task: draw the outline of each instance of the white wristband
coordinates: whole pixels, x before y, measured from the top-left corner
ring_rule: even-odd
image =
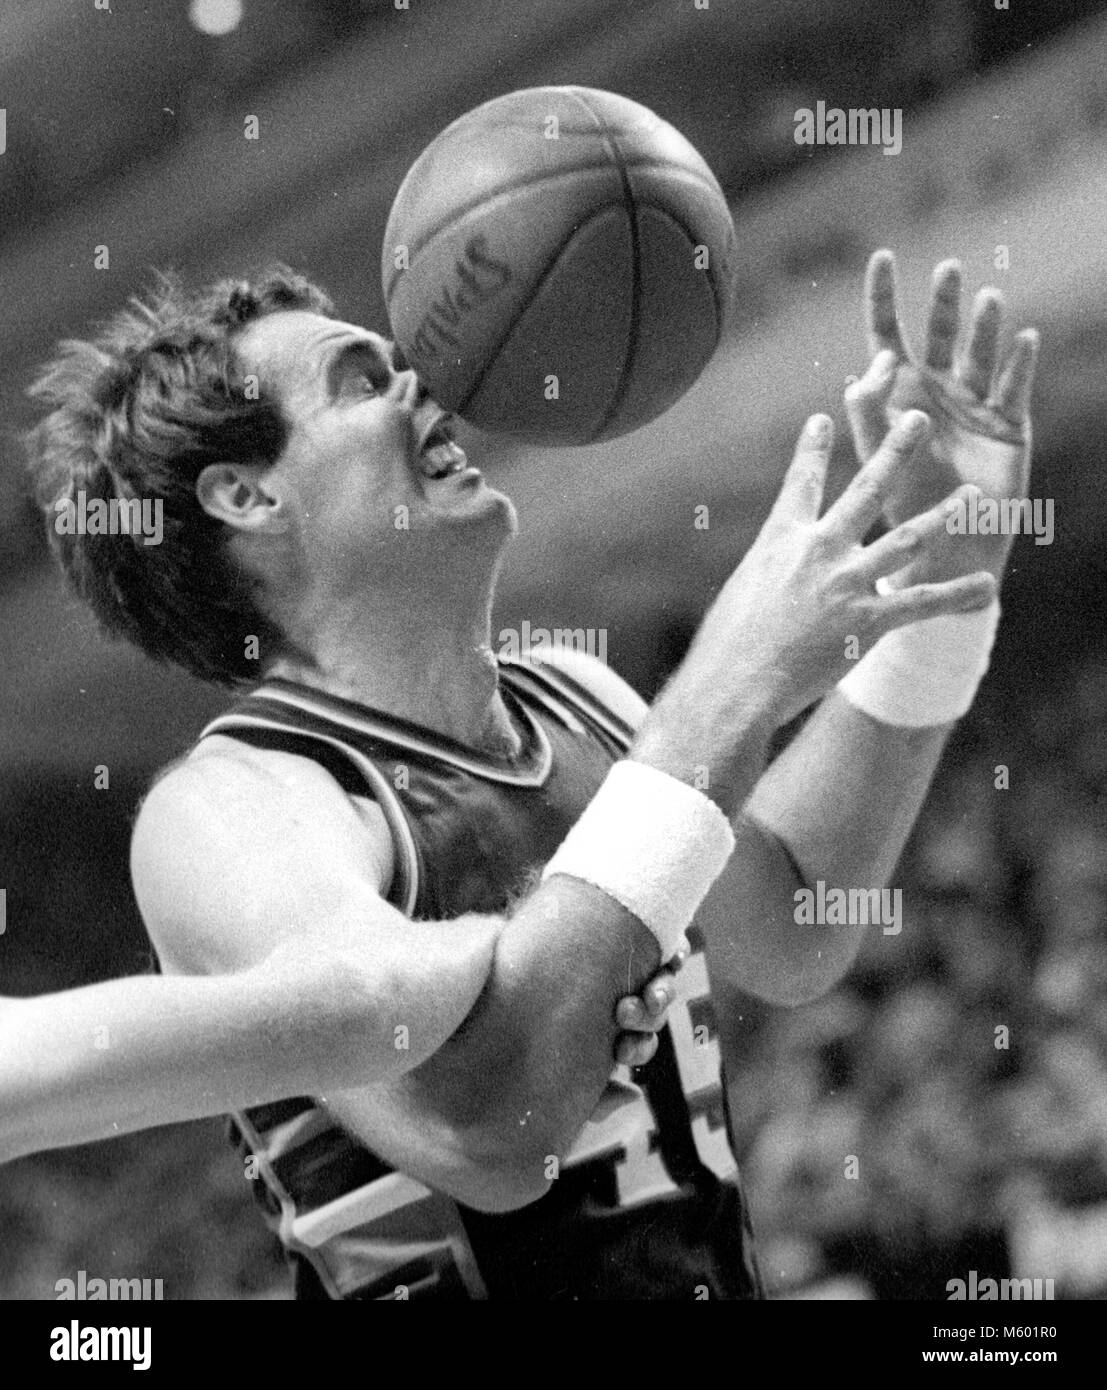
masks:
[[[725,813],[703,793],[651,766],[631,760],[616,761],[598,791],[542,872],[543,882],[555,874],[567,874],[595,885],[635,914],[657,939],[663,963],[673,956],[690,921],[735,848],[735,837]]]
[[[1000,615],[998,600],[982,610],[963,614],[945,615],[900,627],[885,635],[839,683],[838,689],[852,705],[883,723],[907,727],[931,727],[951,723],[967,713],[987,669]]]

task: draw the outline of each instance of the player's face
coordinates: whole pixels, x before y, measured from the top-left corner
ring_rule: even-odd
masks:
[[[244,371],[257,373],[262,389],[273,390],[290,428],[285,450],[266,476],[281,483],[299,524],[309,553],[379,553],[387,540],[392,563],[430,553],[424,543],[430,537],[439,553],[456,538],[458,549],[468,550],[479,534],[502,541],[515,529],[515,512],[506,496],[490,488],[453,439],[453,418],[429,397],[413,371],[397,360],[393,345],[378,334],[310,312],[295,310],[270,314],[247,326],[235,342]]]

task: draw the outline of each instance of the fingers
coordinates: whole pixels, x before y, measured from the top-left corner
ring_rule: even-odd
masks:
[[[833,438],[833,424],[829,416],[817,413],[807,420],[801,432],[793,458],[786,473],[773,510],[775,514],[788,516],[797,520],[815,521],[821,507]]]
[[[640,996],[625,996],[618,1003],[616,1009],[616,1021],[622,1033],[617,1041],[615,1054],[617,1062],[631,1066],[642,1066],[653,1056],[657,1045],[656,1033],[666,1024],[667,1012],[676,997],[675,972],[680,969],[690,952],[690,948],[687,938],[683,936],[672,959],[648,983]]]
[[[860,539],[880,516],[890,480],[906,465],[929,430],[929,418],[920,410],[906,411],[888,432],[876,453],[860,470],[820,523],[823,529]]]
[[[956,260],[946,260],[936,267],[933,275],[924,364],[934,370],[945,371],[951,368],[958,334],[960,317],[961,267]]]
[[[675,982],[672,974],[667,971],[663,971],[652,978],[640,996],[630,995],[622,998],[616,1008],[616,1021],[619,1027],[626,1030],[648,1033],[656,1032],[665,1024],[667,1011],[675,997]]]
[[[1022,425],[1028,416],[1039,347],[1039,335],[1035,329],[1027,329],[1019,332],[1000,374],[999,379],[987,403],[1012,424]]]
[[[878,449],[887,431],[888,424],[886,410],[895,380],[897,360],[894,353],[884,349],[876,355],[863,377],[847,386],[844,395],[844,404],[856,451],[861,462],[866,463]]]
[[[864,295],[870,353],[874,355],[883,350],[891,350],[899,360],[909,360],[909,353],[899,325],[896,304],[893,253],[888,250],[879,250],[871,257],[866,271]]]
[[[983,571],[940,583],[922,584],[894,591],[883,598],[880,605],[882,633],[896,627],[947,614],[971,612],[985,607],[997,596],[998,584],[993,574]]]
[[[632,1067],[642,1066],[652,1058],[658,1048],[658,1038],[652,1034],[643,1035],[633,1033],[622,1035],[618,1040],[615,1051],[615,1059],[617,1063]]]
[[[933,540],[947,532],[952,502],[959,501],[967,504],[982,491],[975,484],[964,484],[948,497],[925,512],[901,524],[863,549],[859,572],[871,583],[904,567]]]
[[[974,300],[967,344],[957,371],[958,379],[983,402],[987,400],[995,370],[1003,309],[1002,295],[990,286],[978,291]]]

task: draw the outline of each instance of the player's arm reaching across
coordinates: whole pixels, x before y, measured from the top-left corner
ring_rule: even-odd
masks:
[[[144,802],[131,857],[139,900],[168,974],[127,978],[30,999],[0,998],[0,1159],[306,1093],[320,1095],[393,1077],[418,1066],[458,1028],[486,988],[503,919],[476,915],[443,924],[411,922],[380,898],[392,850],[383,820],[361,818],[338,787],[316,766],[296,757],[293,779],[276,778],[243,747],[230,744],[231,753],[197,755],[162,778]],[[651,1057],[686,947],[681,943],[668,966],[642,970],[645,984],[626,1025],[594,1023],[618,1062],[637,1066]],[[475,1198],[499,1201],[513,1194],[510,1153],[483,1172]]]

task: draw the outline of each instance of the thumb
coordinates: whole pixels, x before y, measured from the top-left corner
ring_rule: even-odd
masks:
[[[895,379],[896,357],[889,349],[875,355],[864,377],[847,385],[844,395],[844,405],[859,462],[866,463],[878,449],[888,430],[887,407]]]

